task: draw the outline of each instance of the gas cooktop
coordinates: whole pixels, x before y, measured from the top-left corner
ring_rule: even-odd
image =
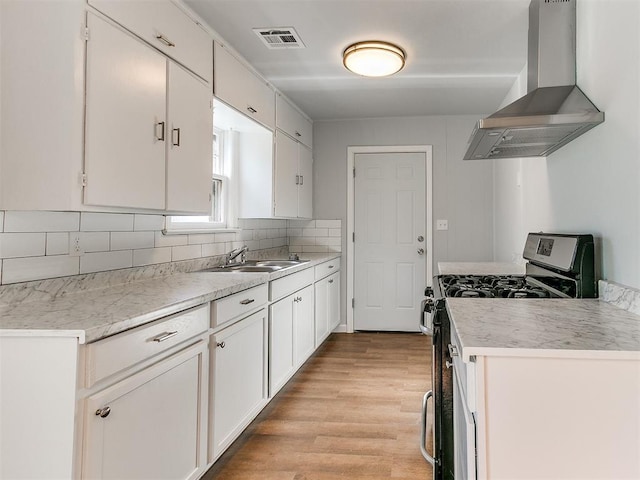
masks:
[[[441,290],[446,297],[475,297],[498,298],[548,298],[552,296],[548,291],[542,288],[528,284],[524,276],[508,275],[444,275],[439,277],[439,281],[441,285]]]

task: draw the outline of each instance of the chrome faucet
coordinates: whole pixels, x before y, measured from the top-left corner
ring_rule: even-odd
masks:
[[[240,255],[240,263],[245,263],[246,257],[246,252],[249,250],[247,245],[242,246],[242,247],[234,249],[226,255],[225,265],[228,265]]]

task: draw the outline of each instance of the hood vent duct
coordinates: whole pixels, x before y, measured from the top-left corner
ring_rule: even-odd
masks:
[[[572,140],[604,121],[604,113],[599,111],[576,84],[576,0],[532,0],[529,9],[528,64],[528,94],[488,117],[479,121],[471,135],[464,160],[503,158],[516,158],[549,155]]]

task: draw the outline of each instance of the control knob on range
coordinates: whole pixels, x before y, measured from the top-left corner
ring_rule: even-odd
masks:
[[[424,295],[428,297],[432,297],[434,296],[434,292],[432,287],[429,286],[425,288]]]

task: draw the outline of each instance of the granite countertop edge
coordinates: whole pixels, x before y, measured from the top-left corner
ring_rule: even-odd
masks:
[[[238,273],[198,272],[182,273],[72,294],[50,300],[0,306],[0,337],[16,336],[63,337],[77,337],[80,343],[90,343],[161,318],[238,292],[315,266],[342,256],[339,252],[322,254],[306,254],[301,258],[309,262],[271,273]]]

